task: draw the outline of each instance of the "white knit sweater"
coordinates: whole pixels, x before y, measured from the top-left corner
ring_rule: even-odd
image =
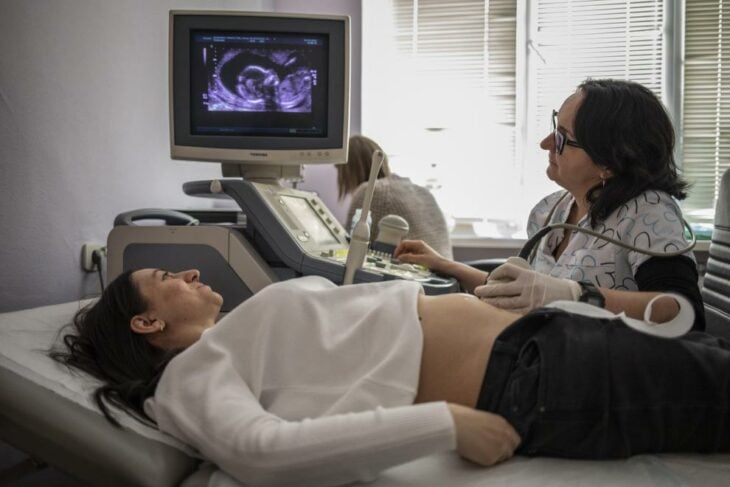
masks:
[[[448,259],[452,259],[452,246],[446,221],[444,216],[433,194],[427,189],[413,183],[408,179],[393,174],[376,180],[371,207],[372,228],[370,234],[372,244],[378,233],[378,224],[383,217],[390,214],[401,216],[409,223],[409,231],[405,238],[414,239],[422,239],[439,253]],[[353,193],[347,217],[346,224],[350,227],[356,210],[362,208],[367,187],[367,182],[360,185]]]
[[[423,337],[417,313],[418,284],[406,280],[338,287],[323,278],[311,276],[270,285],[232,311],[196,343],[170,361],[153,396],[145,405],[146,411],[157,421],[159,428],[197,449],[202,455],[239,480],[251,485],[330,485],[371,480],[383,469],[426,455],[456,447],[453,420],[444,402],[413,405],[418,383]]]

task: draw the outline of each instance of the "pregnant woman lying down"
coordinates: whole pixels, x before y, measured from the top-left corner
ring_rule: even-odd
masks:
[[[571,312],[558,308],[541,308],[523,316],[500,310],[468,294],[425,296],[418,283],[402,280],[338,287],[322,277],[303,277],[270,285],[218,320],[222,297],[200,281],[198,270],[171,273],[157,268],[125,272],[109,285],[98,301],[76,314],[73,333],[64,337],[66,350],[53,352],[53,357],[102,379],[104,384],[95,393],[96,404],[111,422],[116,423],[110,403],[192,446],[203,456],[243,483],[334,485],[373,478],[384,469],[447,449],[486,467],[511,458],[514,453],[579,458],[618,458],[645,452],[690,451],[709,452],[730,450],[730,343],[696,331],[674,339],[638,332],[616,316],[589,317],[571,302]]]

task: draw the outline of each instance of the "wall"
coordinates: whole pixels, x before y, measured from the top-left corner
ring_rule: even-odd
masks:
[[[183,194],[180,186],[185,181],[219,177],[219,165],[170,160],[169,151],[168,104],[168,10],[173,9],[215,9],[268,10],[295,5],[284,2],[242,0],[176,1],[172,0],[100,2],[89,0],[0,0],[0,108],[0,270],[0,312],[74,300],[98,291],[98,276],[80,271],[80,250],[83,242],[105,242],[116,215],[127,210],[146,207],[201,208],[212,204]],[[330,173],[311,171],[309,186],[323,185],[322,195],[330,195],[334,186]],[[359,16],[359,1],[316,2],[329,9],[345,8]],[[359,99],[359,89],[353,92],[353,99]]]

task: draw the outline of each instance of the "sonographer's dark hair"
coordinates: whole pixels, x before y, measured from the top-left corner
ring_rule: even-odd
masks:
[[[372,154],[377,150],[382,150],[380,146],[373,140],[363,135],[354,135],[349,138],[348,149],[348,155],[346,164],[342,164],[336,165],[338,174],[338,198],[341,200],[348,194],[353,192],[364,182],[368,181],[372,162]],[[386,156],[378,174],[378,178],[389,177],[391,173]]]
[[[587,80],[577,88],[583,93],[583,100],[577,111],[574,124],[575,135],[578,142],[596,164],[610,170],[613,176],[607,179],[604,186],[599,183],[586,194],[591,207],[589,214],[592,225],[603,221],[617,208],[648,190],[663,191],[680,200],[685,198],[688,184],[679,176],[674,158],[675,135],[672,123],[662,103],[651,90],[635,82],[609,79]]]
[[[167,351],[152,346],[144,336],[133,332],[130,327],[132,317],[145,311],[148,307],[132,278],[132,271],[126,271],[107,285],[99,300],[77,312],[71,324],[75,331],[62,337],[66,350],[52,350],[49,354],[53,359],[86,372],[105,383],[94,391],[95,402],[106,418],[115,426],[121,426],[111,413],[108,403],[124,410],[142,422],[153,423],[152,419],[143,411],[144,400],[153,395],[166,364],[179,351]]]

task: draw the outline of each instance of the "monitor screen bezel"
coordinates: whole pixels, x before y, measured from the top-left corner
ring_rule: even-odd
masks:
[[[187,11],[170,11],[170,102],[171,158],[223,162],[285,165],[320,163],[344,163],[346,159],[347,140],[349,135],[349,17],[299,14],[281,14],[256,12]],[[193,135],[191,124],[192,103],[190,66],[191,33],[199,30],[251,33],[270,33],[327,35],[329,42],[327,84],[327,135],[307,137],[220,135]]]

